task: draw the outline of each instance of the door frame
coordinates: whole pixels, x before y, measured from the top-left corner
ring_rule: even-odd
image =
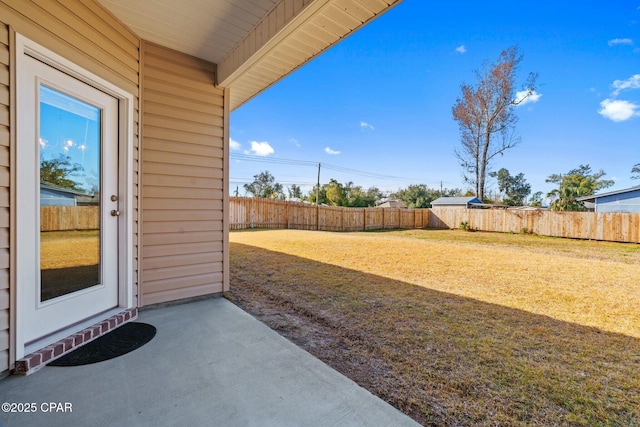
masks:
[[[134,160],[133,156],[134,134],[133,110],[135,97],[128,92],[22,35],[15,32],[15,72],[19,73],[24,65],[26,54],[117,99],[118,103],[118,130],[119,148],[118,152],[119,176],[119,209],[121,214],[118,218],[118,306],[114,309],[73,325],[68,328],[48,336],[27,347],[24,339],[22,327],[23,315],[21,308],[24,297],[24,285],[20,286],[19,267],[27,254],[22,254],[15,220],[20,217],[18,197],[29,197],[29,195],[20,195],[19,183],[20,167],[17,163],[17,145],[22,128],[35,125],[19,114],[21,102],[32,102],[36,100],[24,100],[20,98],[21,89],[14,84],[15,114],[16,129],[11,152],[12,166],[11,221],[11,247],[14,248],[11,265],[12,282],[15,290],[12,302],[12,318],[15,326],[14,335],[15,361],[30,353],[109,317],[118,312],[134,307],[135,302],[133,273],[134,261],[134,223],[135,209],[133,201],[134,191]],[[31,189],[36,195],[38,189]]]

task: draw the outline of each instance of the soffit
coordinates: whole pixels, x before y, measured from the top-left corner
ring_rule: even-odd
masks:
[[[231,88],[230,108],[235,109],[285,76],[346,37],[402,0],[162,0],[97,0],[106,8],[143,39],[217,64],[218,84]]]
[[[106,8],[140,37],[145,40],[218,64],[236,44],[243,39],[256,24],[277,4],[279,0],[97,0]]]
[[[221,84],[232,87],[230,105],[232,110],[238,107],[251,98],[301,66],[402,1],[403,0],[315,0],[307,6],[279,32],[266,43],[258,48],[260,35],[268,31],[264,27],[274,20],[268,19],[262,20],[233,50],[218,66],[218,77]],[[250,56],[246,52],[254,52]]]

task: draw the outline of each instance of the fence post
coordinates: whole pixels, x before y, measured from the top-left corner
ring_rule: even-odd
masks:
[[[367,208],[363,208],[363,231],[366,231],[366,224]]]
[[[457,228],[461,222],[466,220],[471,227],[484,231],[507,232],[519,232],[525,227],[536,234],[557,237],[640,243],[640,214],[609,213],[605,216],[600,213],[553,212],[546,211],[522,212],[459,209],[439,209],[423,209],[413,213],[414,228],[441,227]],[[230,198],[228,210],[230,228],[245,228],[248,224],[252,230],[255,226],[275,227],[277,222],[279,228],[284,225],[287,229],[301,227],[308,230],[321,230],[320,221],[320,206],[316,204],[316,226],[312,226],[313,216],[313,205],[253,198]],[[327,229],[346,231],[345,218],[359,210],[363,214],[361,230],[366,231],[368,210],[372,210],[373,228],[395,226],[396,222],[387,220],[386,216],[387,209],[395,209],[402,226],[401,210],[394,208],[342,208],[341,217],[334,212],[325,220]],[[52,207],[41,207],[42,222],[48,224],[45,228],[58,229],[69,225],[60,223],[61,214]],[[285,203],[286,219],[282,223],[279,215],[276,219],[273,215],[256,219],[259,210],[267,213],[273,210],[264,207],[278,205],[276,211],[282,212],[282,203]],[[296,217],[300,209],[303,213],[303,220]],[[72,227],[85,227],[77,221]],[[342,218],[342,226],[338,228],[338,222]],[[382,214],[382,224],[377,223]],[[290,220],[289,215],[294,215],[294,221]],[[87,208],[77,206],[78,210]],[[361,229],[357,227],[352,230]]]

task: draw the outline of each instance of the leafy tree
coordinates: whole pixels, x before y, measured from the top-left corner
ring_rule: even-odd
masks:
[[[440,197],[452,197],[461,193],[461,189],[432,189],[424,184],[412,184],[406,188],[398,190],[398,191],[392,194],[392,196],[404,202],[407,207],[412,208],[427,208],[431,207],[431,202]]]
[[[344,197],[343,206],[352,207],[368,207],[375,206],[377,201],[383,197],[383,193],[376,187],[371,187],[365,191],[361,186],[354,186],[353,182],[348,182],[343,185]]]
[[[289,198],[303,199],[303,194],[300,186],[296,185],[297,184],[293,184],[288,188],[288,192]]]
[[[375,187],[371,187],[365,191],[361,186],[355,186],[353,182],[341,183],[334,179],[330,179],[329,183],[321,185],[319,193],[319,203],[336,206],[355,207],[366,207],[375,206],[376,202],[383,197],[382,191]],[[318,189],[317,184],[305,199],[312,203],[316,203],[316,196]]]
[[[515,107],[523,102],[535,92],[536,74],[530,73],[526,84],[524,96],[515,99],[515,76],[522,57],[515,46],[502,51],[496,63],[485,62],[481,71],[475,70],[477,81],[476,87],[466,84],[461,85],[462,95],[456,101],[452,109],[453,117],[458,124],[461,134],[461,148],[456,150],[455,153],[463,169],[464,181],[475,186],[475,196],[482,200],[484,199],[486,175],[489,171],[491,160],[518,144],[521,139],[515,135],[515,125],[518,119],[515,113]]]
[[[515,176],[511,176],[509,172],[506,168],[502,168],[497,172],[492,172],[488,174],[491,176],[497,178],[500,192],[505,194],[503,201],[504,205],[517,206],[521,206],[525,204],[525,200],[531,192],[531,185],[527,183],[522,172]]]
[[[376,206],[379,200],[385,197],[385,194],[381,190],[374,186],[367,189],[363,194],[362,199],[362,205],[354,205],[354,207],[369,207]]]
[[[602,169],[596,173],[593,173],[589,165],[580,165],[578,168],[570,170],[567,174],[554,174],[549,176],[545,182],[558,184],[558,188],[551,191],[546,195],[552,200],[551,205],[551,210],[562,211],[584,211],[586,209],[583,203],[576,200],[577,198],[591,195],[602,189],[612,186],[615,181],[602,179],[606,174]]]
[[[264,171],[254,176],[254,180],[252,183],[243,185],[244,189],[254,197],[263,198],[275,198],[284,199],[283,185],[277,182],[276,181],[269,171]]]
[[[327,204],[334,206],[344,206],[346,198],[344,186],[335,179],[330,179],[330,181],[326,188],[326,194]]]
[[[543,197],[543,193],[542,191],[538,191],[532,195],[529,199],[528,203],[530,206],[534,206],[538,207],[542,206]]]
[[[310,203],[327,204],[326,189],[326,185],[323,185],[318,188],[318,185],[314,185],[313,189],[309,193],[305,199],[307,201]]]
[[[634,165],[631,171],[631,172],[637,174],[630,177],[633,179],[640,179],[640,163],[639,163],[635,165]]]
[[[40,165],[40,180],[61,187],[77,191],[83,190],[79,187],[77,182],[70,178],[75,174],[82,171],[83,169],[81,165],[77,163],[72,163],[70,157],[60,154],[58,158],[53,158],[49,160],[41,160]]]

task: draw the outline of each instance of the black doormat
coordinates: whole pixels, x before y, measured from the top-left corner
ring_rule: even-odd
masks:
[[[156,335],[156,328],[148,324],[136,322],[129,322],[60,358],[48,364],[50,366],[77,366],[95,363],[111,359],[128,353],[140,347],[150,341]]]

